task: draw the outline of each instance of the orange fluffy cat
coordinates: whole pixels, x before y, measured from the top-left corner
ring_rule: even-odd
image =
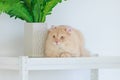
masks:
[[[90,56],[88,52],[84,47],[84,41],[82,33],[75,29],[71,27],[64,25],[58,25],[60,26],[55,26],[50,29],[49,28],[48,35],[46,42],[45,51],[45,56],[48,57],[77,57],[86,56],[84,57]]]

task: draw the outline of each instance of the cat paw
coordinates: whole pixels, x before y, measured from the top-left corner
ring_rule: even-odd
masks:
[[[64,52],[60,54],[60,57],[72,57],[72,55],[71,54],[67,52]]]

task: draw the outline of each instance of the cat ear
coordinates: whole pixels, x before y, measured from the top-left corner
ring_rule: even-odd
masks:
[[[67,29],[66,27],[66,31],[69,33],[73,32],[72,31],[72,28],[68,27]]]
[[[51,25],[51,27],[48,31],[49,34],[53,29],[56,29],[56,26],[55,25]]]
[[[56,27],[57,26],[53,25],[52,24],[51,29],[56,29]]]

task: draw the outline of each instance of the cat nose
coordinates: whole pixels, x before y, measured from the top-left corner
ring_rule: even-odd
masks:
[[[59,42],[59,41],[55,41],[55,42],[58,46]]]
[[[55,42],[58,43],[58,41]]]

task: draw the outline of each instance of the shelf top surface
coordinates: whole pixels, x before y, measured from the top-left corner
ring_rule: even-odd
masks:
[[[27,66],[25,67],[29,70],[53,70],[68,69],[80,69],[85,68],[89,69],[104,68],[120,68],[120,56],[102,57],[88,57],[72,58],[30,58],[26,56],[22,56],[20,57],[0,57],[0,69],[19,69],[20,66]]]

